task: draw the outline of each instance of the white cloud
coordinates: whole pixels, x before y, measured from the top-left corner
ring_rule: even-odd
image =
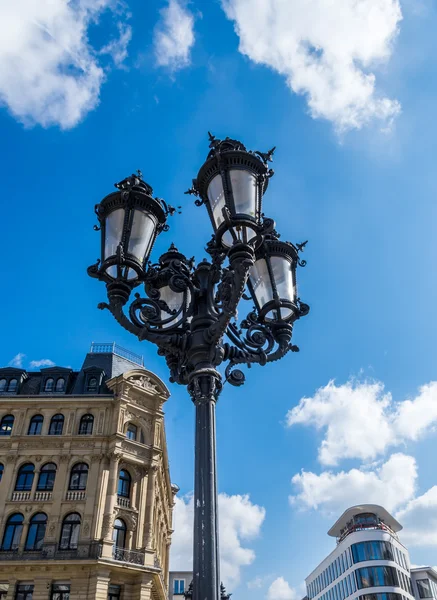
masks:
[[[268,590],[267,595],[267,600],[294,600],[296,596],[295,591],[290,586],[286,580],[282,577],[279,577],[273,581]]]
[[[412,500],[401,510],[397,513],[396,517],[403,525],[402,539],[407,545],[416,546],[437,546],[437,486],[433,486],[424,494]]]
[[[88,33],[89,26],[96,23],[104,10],[115,9],[117,0],[78,0],[74,2],[62,0],[16,0],[0,3],[0,103],[8,108],[12,115],[27,126],[39,124],[45,127],[56,125],[63,129],[73,128],[98,104],[100,88],[104,79],[104,71],[96,56],[96,50],[89,44]]]
[[[322,509],[338,516],[344,509],[357,504],[368,503],[379,504],[391,511],[403,505],[414,497],[417,477],[417,468],[415,459],[411,456],[398,453],[392,455],[385,463],[371,471],[354,468],[349,471],[342,471],[335,473],[328,471],[323,472],[319,475],[303,470],[292,478],[292,484],[297,488],[297,494],[290,497],[290,503],[299,505],[304,508]]]
[[[17,368],[23,368],[23,359],[27,356],[23,353],[19,353],[8,363],[8,367],[9,366]]]
[[[156,62],[158,66],[168,67],[170,70],[175,71],[189,65],[191,61],[190,53],[195,41],[194,30],[194,20],[193,16],[187,9],[185,5],[177,0],[169,0],[168,5],[160,11],[161,19],[157,24],[154,31],[154,47]]]
[[[219,494],[219,518],[221,565],[221,577],[225,584],[231,586],[238,585],[241,567],[251,564],[255,558],[254,550],[242,546],[243,542],[249,541],[258,536],[265,517],[265,509],[251,502],[248,495],[233,495]],[[174,532],[171,550],[171,570],[192,570],[193,516],[193,495],[182,498],[176,498],[174,514]]]
[[[222,6],[228,18],[234,22],[235,31],[239,37],[239,51],[256,63],[266,65],[284,76],[292,91],[306,96],[311,115],[315,118],[323,118],[332,121],[340,131],[361,127],[373,119],[381,119],[386,125],[400,113],[399,102],[379,95],[376,91],[374,74],[370,70],[389,60],[402,16],[399,0],[337,0],[333,3],[322,0],[269,0],[222,0]]]
[[[30,367],[33,368],[47,367],[54,366],[55,364],[52,360],[48,359],[42,359],[38,360],[32,360],[30,363]]]
[[[129,25],[119,22],[117,25],[119,33],[119,37],[111,41],[100,50],[99,54],[109,54],[117,67],[122,68],[124,60],[128,57],[128,46],[132,36],[132,29]]]
[[[390,446],[397,445],[409,440],[413,441],[423,436],[433,429],[437,423],[437,382],[432,382],[421,387],[415,398],[395,403],[390,393],[385,393],[382,382],[366,382],[350,381],[342,385],[337,385],[331,380],[327,385],[318,389],[313,397],[305,397],[300,400],[299,404],[287,413],[287,423],[289,427],[297,424],[312,425],[326,433],[319,449],[319,461],[325,465],[336,465],[343,458],[373,459],[387,450]]]

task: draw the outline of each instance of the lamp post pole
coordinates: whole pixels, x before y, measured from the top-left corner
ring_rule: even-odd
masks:
[[[243,372],[236,368],[239,364],[265,364],[282,358],[290,351],[299,351],[291,342],[293,323],[309,311],[309,306],[301,302],[296,293],[296,267],[306,265],[299,255],[305,245],[279,241],[272,219],[264,218],[261,208],[263,196],[273,172],[267,165],[273,153],[250,152],[237,140],[218,140],[210,134],[210,153],[188,193],[197,195],[196,206],[206,205],[215,234],[205,248],[212,258],[195,265],[194,259],[188,259],[172,245],[154,265],[148,261],[157,234],[168,229],[166,219],[176,211],[160,199],[154,198],[152,188],[143,181],[141,172],[116,184],[118,191],[107,196],[96,207],[102,238],[102,256],[88,271],[89,275],[106,283],[108,302],[99,304],[100,309],[108,309],[122,326],[140,339],[156,343],[159,354],[165,357],[170,373],[170,381],[186,386],[195,406],[195,453],[193,583],[191,592],[194,600],[217,600],[229,598],[220,584],[217,494],[215,406],[223,385],[223,378],[217,367],[225,363],[224,380],[234,386],[243,385],[245,378]],[[251,298],[255,306],[238,325],[236,319],[238,303]],[[145,297],[137,293],[126,311],[126,305],[134,288],[144,284]]]

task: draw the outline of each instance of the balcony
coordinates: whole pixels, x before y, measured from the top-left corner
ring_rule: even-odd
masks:
[[[131,564],[140,565],[144,565],[145,559],[145,555],[143,552],[124,549],[125,548],[113,547],[113,556],[114,560]]]
[[[34,495],[34,500],[37,501],[51,501],[52,499],[52,492],[46,491],[36,491]]]
[[[23,501],[27,501],[31,499],[31,492],[29,491],[14,491],[12,494],[11,500],[14,501],[19,501],[19,502]]]
[[[84,501],[86,498],[86,491],[79,491],[71,490],[66,492],[66,500],[69,501]]]
[[[349,535],[353,533],[361,531],[380,530],[385,531],[396,539],[398,539],[397,533],[386,524],[381,521],[376,521],[372,523],[349,523],[337,539],[337,543],[341,542]]]
[[[29,491],[14,491],[11,497],[11,501],[15,502],[32,501],[32,493]],[[33,501],[52,501],[52,491],[35,491],[33,495]]]
[[[117,496],[117,505],[124,508],[130,508],[130,499],[122,496]]]
[[[56,544],[44,544],[42,549],[38,551],[26,551],[17,549],[9,551],[0,551],[0,561],[6,560],[17,561],[28,561],[39,560],[46,561],[47,559],[56,560],[65,560],[98,559],[101,555],[101,544],[98,542],[90,543],[79,543],[76,549],[66,550],[60,550]]]

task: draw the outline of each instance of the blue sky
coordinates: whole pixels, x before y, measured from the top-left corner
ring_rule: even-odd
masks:
[[[95,305],[106,298],[104,286],[86,276],[86,267],[98,257],[99,234],[94,232],[93,205],[112,190],[112,184],[139,167],[157,195],[184,208],[155,246],[154,258],[173,242],[188,255],[202,260],[211,229],[205,211],[183,195],[207,154],[207,131],[240,139],[250,148],[264,150],[276,145],[275,174],[265,198],[265,213],[275,219],[284,239],[309,242],[304,254],[309,264],[298,272],[300,297],[311,305],[310,315],[295,326],[294,341],[302,351],[266,368],[252,368],[242,389],[226,386],[218,404],[219,482],[221,497],[223,575],[237,598],[292,600],[302,594],[302,580],[334,545],[325,531],[348,504],[370,501],[384,504],[406,525],[404,538],[415,564],[437,564],[437,493],[435,467],[437,410],[435,258],[437,254],[435,152],[436,42],[437,12],[432,0],[342,0],[332,4],[321,0],[226,0],[213,2],[78,0],[68,3],[18,0],[0,7],[0,130],[2,143],[2,326],[0,364],[7,365],[20,353],[23,366],[42,359],[78,369],[91,341],[113,341],[144,355],[146,366],[167,381],[166,367],[152,345],[140,344]],[[193,445],[193,409],[184,389],[173,387],[166,409],[172,479],[180,486],[174,547],[174,566],[189,565]]]

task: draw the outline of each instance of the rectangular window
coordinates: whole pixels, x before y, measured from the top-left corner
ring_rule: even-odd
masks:
[[[175,579],[174,582],[174,592],[172,592],[176,595],[182,595],[185,591],[185,580],[181,579]]]
[[[68,584],[53,584],[52,586],[50,600],[69,600],[70,596],[70,585]]]
[[[121,594],[121,586],[117,585],[110,584],[108,588],[108,600],[120,600]]]
[[[33,594],[34,586],[32,585],[17,584],[15,594],[15,600],[32,600],[33,598]]]
[[[416,580],[417,587],[419,592],[419,597],[422,598],[431,598],[432,596],[431,588],[429,579],[419,579],[421,580]]]

